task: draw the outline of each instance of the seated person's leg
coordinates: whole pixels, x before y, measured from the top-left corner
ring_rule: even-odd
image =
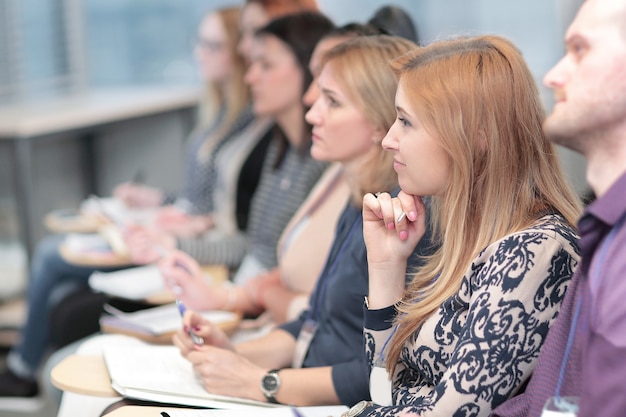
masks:
[[[7,359],[7,370],[0,374],[0,397],[25,397],[37,395],[38,389],[36,381],[38,369],[49,346],[49,317],[54,299],[58,297],[59,287],[65,287],[74,283],[85,283],[94,269],[69,264],[62,259],[57,249],[65,236],[59,235],[53,235],[45,238],[38,244],[30,268],[30,276],[27,293],[28,312],[26,322],[21,331],[19,343],[11,351]]]
[[[93,292],[87,285],[80,285],[67,294],[57,303],[50,309],[49,324],[50,333],[49,340],[49,347],[56,350],[85,337],[94,334],[100,330],[99,319],[102,313],[104,304],[109,300],[105,294]]]
[[[93,291],[87,284],[73,287],[73,291],[66,293],[64,297],[50,309],[49,320],[49,347],[55,350],[75,341],[94,334],[100,331],[100,318],[103,313],[103,305],[108,304],[117,309],[126,312],[131,312],[155,306],[142,301],[117,298]]]

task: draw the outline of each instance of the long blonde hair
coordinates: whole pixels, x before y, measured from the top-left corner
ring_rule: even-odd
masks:
[[[491,243],[511,233],[527,228],[548,211],[559,212],[568,224],[574,227],[581,211],[581,203],[563,174],[555,149],[545,136],[542,127],[544,112],[535,82],[521,54],[513,44],[503,38],[495,36],[479,36],[438,42],[411,52],[396,60],[392,66],[411,102],[410,106],[419,116],[428,132],[438,139],[451,161],[451,170],[446,188],[441,196],[433,196],[431,217],[435,240],[440,242],[440,248],[415,275],[400,306],[397,321],[398,328],[390,343],[387,366],[392,373],[399,360],[403,345],[417,332],[425,320],[439,308],[444,301],[458,292],[464,274],[477,254]]]
[[[334,47],[322,57],[321,66],[331,66],[339,84],[350,99],[368,119],[374,128],[380,130],[383,136],[389,129],[396,118],[394,102],[398,79],[388,65],[392,60],[418,46],[402,38],[383,35],[359,37],[345,41]],[[377,146],[378,151],[361,166],[357,184],[351,184],[354,205],[362,206],[363,195],[369,192],[388,191],[397,187],[397,176],[393,168],[393,155],[383,150],[382,146]]]
[[[232,64],[228,81],[224,84],[219,82],[209,82],[205,87],[200,107],[199,122],[195,132],[200,132],[212,126],[211,132],[205,140],[198,155],[202,159],[207,158],[215,144],[228,133],[232,130],[245,108],[249,105],[250,99],[249,89],[244,81],[246,66],[244,59],[237,52],[237,45],[239,41],[239,7],[227,7],[211,12],[218,16],[226,33],[226,47],[231,57]]]

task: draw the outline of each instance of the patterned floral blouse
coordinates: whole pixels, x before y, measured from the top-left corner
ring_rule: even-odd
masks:
[[[567,286],[579,259],[576,231],[565,223],[560,215],[543,216],[534,227],[504,237],[485,248],[474,260],[464,276],[458,293],[449,299],[433,314],[404,346],[393,380],[393,406],[370,406],[360,415],[381,416],[394,416],[404,412],[414,412],[423,417],[487,416],[491,410],[508,398],[530,377],[549,327],[556,317]],[[380,358],[381,349],[392,332],[391,321],[397,311],[392,306],[385,309],[366,311],[365,324],[366,351],[370,365]]]

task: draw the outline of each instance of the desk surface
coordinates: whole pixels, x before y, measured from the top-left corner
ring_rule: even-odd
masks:
[[[111,387],[111,381],[102,355],[81,355],[75,354],[67,357],[52,369],[50,375],[53,385],[62,390],[84,395],[107,397],[117,397],[121,396]]]
[[[7,106],[0,106],[0,139],[24,138],[81,128],[168,111],[184,107],[191,107],[197,104],[200,95],[198,87],[130,87],[126,88],[94,89],[83,93]]]
[[[53,233],[94,233],[98,231],[98,228],[106,224],[107,220],[100,216],[82,213],[78,210],[58,209],[52,211],[45,216],[43,222],[46,227]]]
[[[94,268],[101,267],[122,267],[127,266],[129,267],[133,265],[129,256],[122,256],[118,255],[113,252],[74,252],[63,242],[59,247],[59,252],[62,259],[66,262],[75,265]]]

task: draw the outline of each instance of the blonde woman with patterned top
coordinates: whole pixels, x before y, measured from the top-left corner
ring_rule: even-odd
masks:
[[[581,205],[560,169],[555,149],[541,131],[544,114],[534,79],[518,50],[509,41],[493,35],[437,42],[396,59],[392,66],[400,78],[395,101],[397,119],[382,143],[393,156],[401,190],[396,199],[387,194],[365,195],[363,217],[369,267],[369,288],[365,319],[366,352],[372,368],[371,391],[376,404],[361,402],[347,415],[394,416],[409,412],[427,416],[487,416],[492,409],[517,392],[530,377],[548,329],[555,318],[578,258],[576,223]],[[426,226],[422,196],[431,196],[433,216],[429,219],[440,247],[405,287],[404,273],[409,255],[422,237]]]

